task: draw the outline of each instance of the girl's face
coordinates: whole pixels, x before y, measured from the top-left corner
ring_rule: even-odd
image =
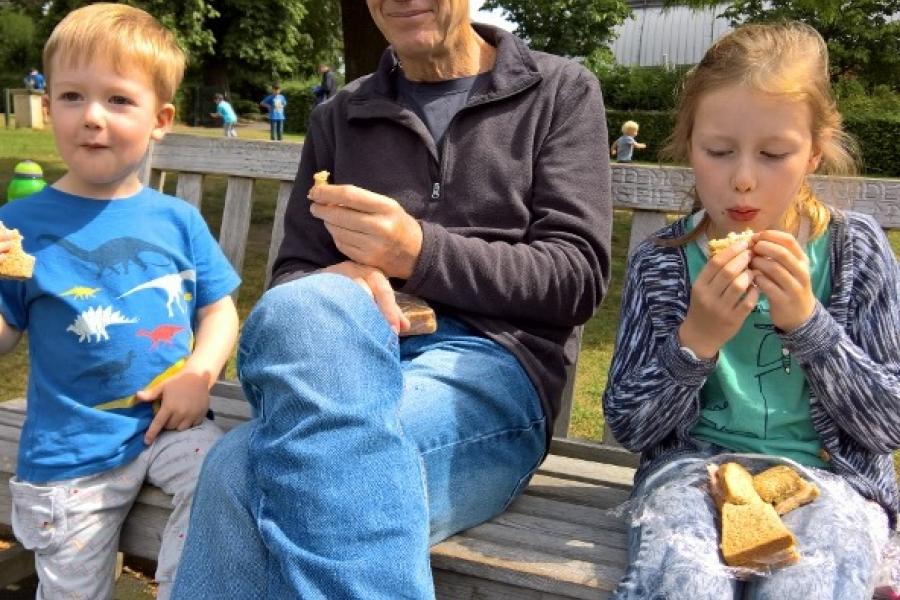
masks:
[[[810,110],[806,103],[758,92],[741,85],[733,85],[709,92],[698,102],[689,148],[689,161],[694,170],[698,197],[711,218],[709,237],[721,237],[728,232],[750,228],[756,231],[779,228],[785,213],[791,207],[806,176],[817,168],[821,155],[813,143]]]

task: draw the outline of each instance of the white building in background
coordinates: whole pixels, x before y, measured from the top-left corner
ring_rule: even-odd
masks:
[[[662,65],[696,64],[714,41],[732,28],[726,19],[716,18],[729,4],[721,4],[715,8],[699,10],[683,7],[664,8],[662,0],[627,0],[633,11],[633,16],[617,28],[618,35],[611,46],[618,64],[647,66]]]

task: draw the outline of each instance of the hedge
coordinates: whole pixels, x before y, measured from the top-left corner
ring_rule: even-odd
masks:
[[[861,173],[868,176],[879,177],[900,177],[900,144],[896,144],[900,136],[900,116],[877,116],[876,115],[845,115],[845,129],[859,141],[862,157]],[[649,146],[644,150],[636,150],[634,159],[638,161],[654,162],[658,161],[658,153],[664,144],[667,137],[674,127],[674,113],[667,111],[624,111],[613,109],[607,109],[607,124],[609,131],[609,145],[621,135],[621,126],[627,120],[635,120],[640,126],[638,141]]]

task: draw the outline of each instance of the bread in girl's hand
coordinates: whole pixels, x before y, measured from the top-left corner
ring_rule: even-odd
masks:
[[[11,246],[8,252],[0,254],[0,277],[12,279],[28,279],[32,277],[35,261],[34,257],[25,253],[22,247],[22,236],[16,228],[8,231],[10,235],[9,240]]]
[[[729,232],[725,238],[715,239],[710,239],[708,242],[708,252],[711,257],[739,242],[745,241],[749,244],[754,233],[752,229],[747,229],[740,233]]]

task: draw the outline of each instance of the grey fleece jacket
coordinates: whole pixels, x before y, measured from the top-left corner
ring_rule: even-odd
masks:
[[[598,81],[589,71],[571,60],[532,51],[517,37],[493,27],[476,25],[479,34],[497,48],[497,61],[486,85],[474,92],[466,106],[451,120],[440,151],[416,113],[396,102],[396,60],[390,48],[384,53],[377,71],[346,86],[333,99],[314,110],[285,219],[285,238],[273,267],[273,286],[344,260],[322,223],[310,214],[307,196],[314,171],[329,170],[335,184],[352,184],[393,198],[422,224],[423,246],[412,276],[394,287],[428,299],[438,313],[454,317],[509,349],[526,369],[551,420],[558,412],[566,365],[574,356],[563,349],[573,328],[589,319],[606,293],[610,269],[611,202],[605,113]]]

